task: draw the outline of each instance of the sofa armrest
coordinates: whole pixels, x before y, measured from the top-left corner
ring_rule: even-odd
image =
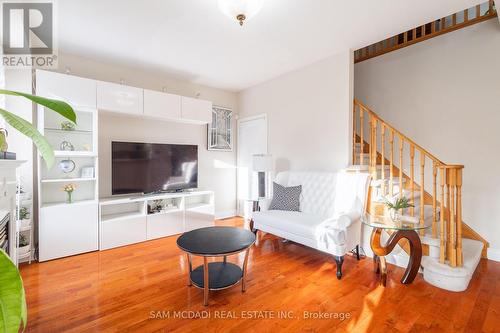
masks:
[[[354,211],[349,211],[351,212],[347,212],[339,214],[339,215],[334,223],[336,228],[339,229],[346,229],[352,224],[355,222],[359,221],[361,217],[361,213]]]
[[[272,199],[268,198],[259,198],[258,202],[260,211],[266,211],[268,210]]]

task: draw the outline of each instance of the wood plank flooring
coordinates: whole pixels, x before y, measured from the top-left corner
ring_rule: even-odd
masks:
[[[425,283],[420,274],[412,285],[401,285],[399,281],[404,269],[389,265],[387,288],[379,286],[370,258],[358,261],[353,257],[346,258],[344,265],[344,277],[340,281],[335,278],[335,263],[332,257],[315,250],[265,234],[259,236],[258,243],[252,248],[249,259],[247,291],[243,294],[240,287],[210,293],[210,307],[203,307],[203,292],[195,287],[187,287],[187,269],[186,256],[177,248],[175,236],[105,251],[85,254],[43,263],[21,266],[26,291],[28,306],[28,332],[275,332],[500,332],[500,263],[482,259],[467,291],[462,293],[447,292]],[[218,225],[242,226],[243,220],[237,218],[217,221]],[[229,261],[242,263],[243,256],[233,256]],[[194,260],[194,267],[202,263],[199,258]],[[309,318],[322,315],[330,318]]]

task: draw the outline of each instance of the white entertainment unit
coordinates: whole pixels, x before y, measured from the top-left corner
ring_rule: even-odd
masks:
[[[37,95],[67,101],[77,113],[77,124],[72,126],[58,114],[41,106],[37,107],[38,129],[46,137],[55,151],[56,165],[49,170],[42,159],[38,157],[38,198],[39,262],[91,251],[102,250],[180,233],[197,228],[214,224],[214,193],[209,191],[195,191],[139,197],[118,197],[99,199],[99,182],[108,180],[99,179],[98,118],[101,111],[123,115],[194,124],[208,124],[212,117],[212,102],[200,99],[172,94],[36,69],[34,84]],[[171,200],[174,204],[167,209],[156,214],[148,214],[147,206],[152,200]],[[68,196],[61,187],[74,183],[76,189],[72,195],[72,202],[68,202]]]
[[[189,191],[185,192],[129,197],[100,199],[100,214],[99,225],[100,233],[99,249],[102,250],[173,235],[202,227],[213,226],[215,217],[214,206],[214,193],[210,191]],[[164,209],[153,213],[148,210],[148,206],[159,200],[167,202]]]

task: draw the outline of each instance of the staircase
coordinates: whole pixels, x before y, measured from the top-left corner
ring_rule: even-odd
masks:
[[[372,176],[369,207],[370,214],[379,215],[388,214],[387,209],[383,203],[385,199],[394,199],[405,196],[415,206],[406,210],[402,214],[412,217],[417,223],[430,227],[419,232],[423,246],[423,255],[422,264],[424,279],[430,283],[444,289],[455,291],[461,291],[466,289],[481,257],[485,257],[489,243],[462,221],[462,175],[463,165],[446,164],[392,126],[359,101],[355,100],[353,112],[353,170],[368,171]],[[406,253],[410,253],[407,242],[401,242],[400,245]]]

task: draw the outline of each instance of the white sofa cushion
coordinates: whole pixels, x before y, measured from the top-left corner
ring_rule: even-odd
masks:
[[[307,238],[315,239],[316,233],[316,228],[324,222],[325,218],[303,212],[289,211],[270,210],[262,212],[254,212],[253,219],[257,226],[261,225],[265,225]]]
[[[253,217],[255,225],[254,226],[258,229],[308,246],[335,255],[341,255],[345,254],[346,236],[347,232],[346,229],[338,229],[337,226],[338,219],[332,220],[301,212],[285,211],[276,211],[271,210],[265,211],[255,212]],[[343,219],[349,219],[345,215]]]

